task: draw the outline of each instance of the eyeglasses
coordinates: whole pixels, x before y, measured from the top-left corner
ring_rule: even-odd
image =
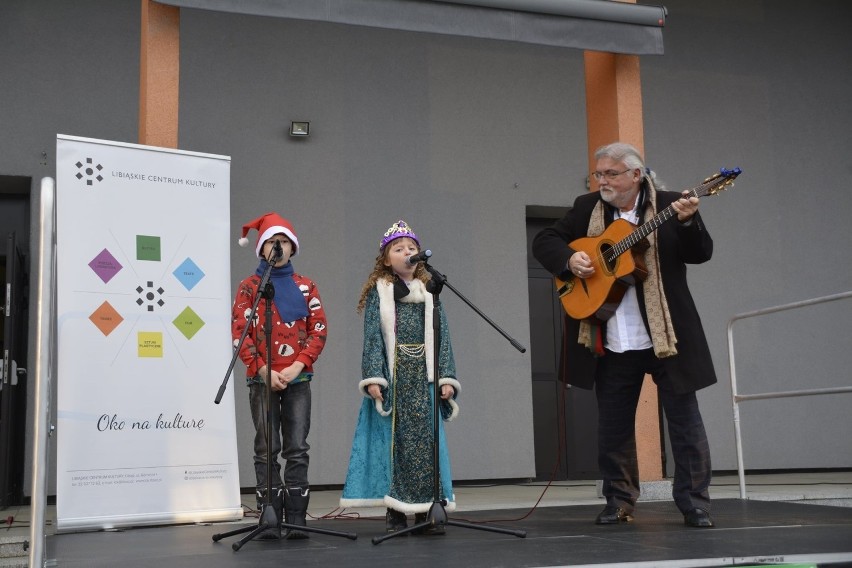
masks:
[[[631,170],[631,167],[622,171],[607,170],[603,172],[597,171],[591,172],[591,176],[595,178],[595,180],[600,181],[602,177],[610,181],[614,180],[618,176]]]

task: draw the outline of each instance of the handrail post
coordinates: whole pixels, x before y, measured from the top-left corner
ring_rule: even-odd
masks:
[[[737,387],[733,337],[732,328],[734,320],[732,319],[728,325],[728,333],[729,366],[732,398],[732,409],[733,413],[736,447],[737,465],[740,493],[740,498],[745,500],[746,496],[745,478],[740,418],[737,396]]]
[[[741,500],[746,498],[745,472],[743,455],[739,406],[739,401],[761,399],[843,393],[852,392],[852,387],[845,387],[825,389],[810,389],[740,396],[737,391],[733,336],[733,324],[739,320],[838,300],[852,297],[852,291],[840,293],[748,312],[736,315],[730,319],[727,328],[730,378],[737,459],[740,493]]]
[[[45,533],[45,517],[48,469],[49,440],[52,428],[50,421],[50,395],[54,361],[55,333],[55,181],[51,178],[42,178],[39,207],[39,230],[37,240],[37,266],[35,282],[36,304],[36,340],[34,360],[35,394],[31,496],[31,513],[29,551],[29,567],[36,568],[44,567]]]

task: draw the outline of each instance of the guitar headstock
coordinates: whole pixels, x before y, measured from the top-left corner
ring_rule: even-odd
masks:
[[[719,192],[724,190],[733,185],[733,180],[743,171],[738,166],[732,169],[721,168],[719,172],[704,180],[700,188],[701,195],[714,195]]]

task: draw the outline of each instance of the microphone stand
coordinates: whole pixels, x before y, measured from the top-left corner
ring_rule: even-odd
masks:
[[[449,519],[445,509],[446,499],[441,499],[441,490],[439,466],[439,448],[440,402],[439,369],[441,329],[440,322],[440,293],[445,285],[502,335],[520,352],[524,353],[526,349],[507,334],[447,281],[445,276],[428,264],[429,253],[424,260],[424,266],[432,277],[426,288],[433,295],[433,367],[434,371],[433,388],[433,500],[425,520],[421,522],[395,532],[373,538],[372,542],[375,546],[385,540],[430,527],[440,527],[448,525],[484,531],[513,535],[525,539],[526,531],[503,528],[471,523]]]
[[[254,319],[261,298],[265,299],[265,316],[264,335],[266,343],[267,378],[266,382],[266,436],[267,440],[266,481],[265,501],[261,508],[258,526],[249,525],[228,532],[213,534],[212,539],[215,543],[224,538],[248,532],[249,534],[232,544],[233,551],[239,551],[243,545],[269,529],[277,534],[277,541],[281,536],[281,528],[293,529],[305,532],[313,532],[345,537],[353,540],[357,539],[357,534],[335,531],[313,527],[299,526],[285,523],[279,517],[272,503],[272,460],[278,458],[271,455],[272,421],[272,392],[271,388],[272,358],[271,322],[273,318],[272,308],[275,291],[273,285],[269,280],[272,268],[283,256],[280,243],[276,243],[273,249],[274,253],[262,276],[254,302],[224,378],[214,402],[219,404],[226,388],[228,380],[234,367],[242,345]]]

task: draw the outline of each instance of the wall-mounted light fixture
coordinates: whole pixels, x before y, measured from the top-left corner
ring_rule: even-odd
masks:
[[[296,137],[306,137],[310,135],[310,122],[306,121],[292,121],[290,126],[289,135]]]

